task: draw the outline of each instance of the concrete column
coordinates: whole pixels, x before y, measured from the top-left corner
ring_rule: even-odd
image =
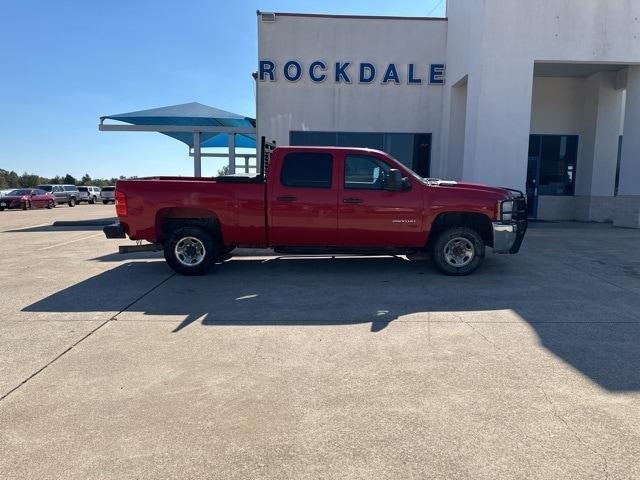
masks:
[[[200,132],[193,132],[194,154],[194,177],[201,177],[201,136]]]
[[[576,179],[576,195],[593,197],[612,196],[614,192],[621,114],[623,106],[622,101],[622,90],[616,90],[616,72],[600,72],[590,76],[587,80],[586,96],[583,113],[583,122],[579,141],[580,151],[577,168]]]
[[[443,176],[447,179],[458,180],[462,178],[463,174],[463,168],[465,137],[466,110],[467,98],[467,81],[465,77],[463,82],[453,86],[450,93],[450,102],[449,123],[447,145],[447,161],[444,166]]]
[[[229,174],[236,174],[235,149],[235,133],[228,133],[228,148],[229,170]]]
[[[490,68],[480,68],[474,73],[470,73],[468,78],[463,175],[464,180],[473,181],[524,190],[526,184],[533,76],[533,62],[515,61],[492,64]]]
[[[619,186],[618,195],[640,195],[640,66],[629,66],[627,80],[625,115],[621,157]]]
[[[618,196],[616,198],[615,212],[613,221],[615,226],[640,228],[640,66],[629,66],[626,82],[626,99],[619,182]]]

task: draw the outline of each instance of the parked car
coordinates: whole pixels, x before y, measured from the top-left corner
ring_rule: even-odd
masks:
[[[69,207],[73,207],[76,205],[79,194],[76,185],[66,185],[47,184],[43,185],[38,185],[37,188],[51,193],[55,196],[55,200],[56,204],[63,204],[65,203],[69,205]]]
[[[255,176],[223,176],[214,179],[163,177],[117,181],[115,194],[118,223],[104,228],[106,238],[129,238],[163,245],[165,259],[176,272],[187,275],[202,275],[226,252],[237,246],[256,247],[272,247],[279,253],[312,254],[409,254],[427,250],[439,270],[448,275],[467,275],[476,270],[484,259],[486,246],[492,247],[495,253],[518,253],[527,228],[526,200],[522,192],[476,184],[422,178],[386,153],[369,149],[325,147],[278,147],[261,160],[263,174]]]
[[[111,202],[115,203],[115,196],[114,196],[116,188],[115,186],[106,186],[101,188],[100,197],[101,199],[103,204],[107,204]]]
[[[24,189],[15,189],[0,197],[0,211],[4,211],[6,209],[20,209],[27,210],[33,208],[53,208],[55,205],[55,199],[54,195],[43,190],[30,188],[26,188]]]
[[[95,204],[100,196],[100,188],[93,186],[80,186],[77,187],[79,194],[77,199],[77,203],[86,202],[90,204]]]

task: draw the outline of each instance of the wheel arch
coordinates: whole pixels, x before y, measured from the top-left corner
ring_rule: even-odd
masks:
[[[427,241],[428,248],[441,232],[449,228],[463,226],[473,228],[481,237],[487,246],[493,247],[493,228],[491,219],[485,214],[477,212],[457,212],[442,212],[437,215],[432,224]]]
[[[214,239],[224,245],[223,234],[219,219],[215,212],[207,209],[184,207],[170,207],[159,210],[156,214],[156,225],[157,237],[162,243],[176,229],[188,226],[199,227],[211,234]]]

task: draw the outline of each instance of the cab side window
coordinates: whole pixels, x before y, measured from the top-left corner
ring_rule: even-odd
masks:
[[[389,173],[390,167],[385,163],[373,157],[362,155],[347,155],[345,159],[344,170],[344,188],[349,189],[358,189],[381,190],[385,188],[386,184],[386,179]]]
[[[296,152],[287,154],[283,160],[280,177],[281,184],[285,186],[299,188],[332,188],[332,179],[333,159],[332,155],[326,153],[306,152]]]

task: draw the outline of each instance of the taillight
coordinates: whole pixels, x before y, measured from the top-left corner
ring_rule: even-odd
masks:
[[[116,190],[115,193],[115,201],[116,213],[118,217],[127,217],[127,203],[126,196],[123,192]]]

